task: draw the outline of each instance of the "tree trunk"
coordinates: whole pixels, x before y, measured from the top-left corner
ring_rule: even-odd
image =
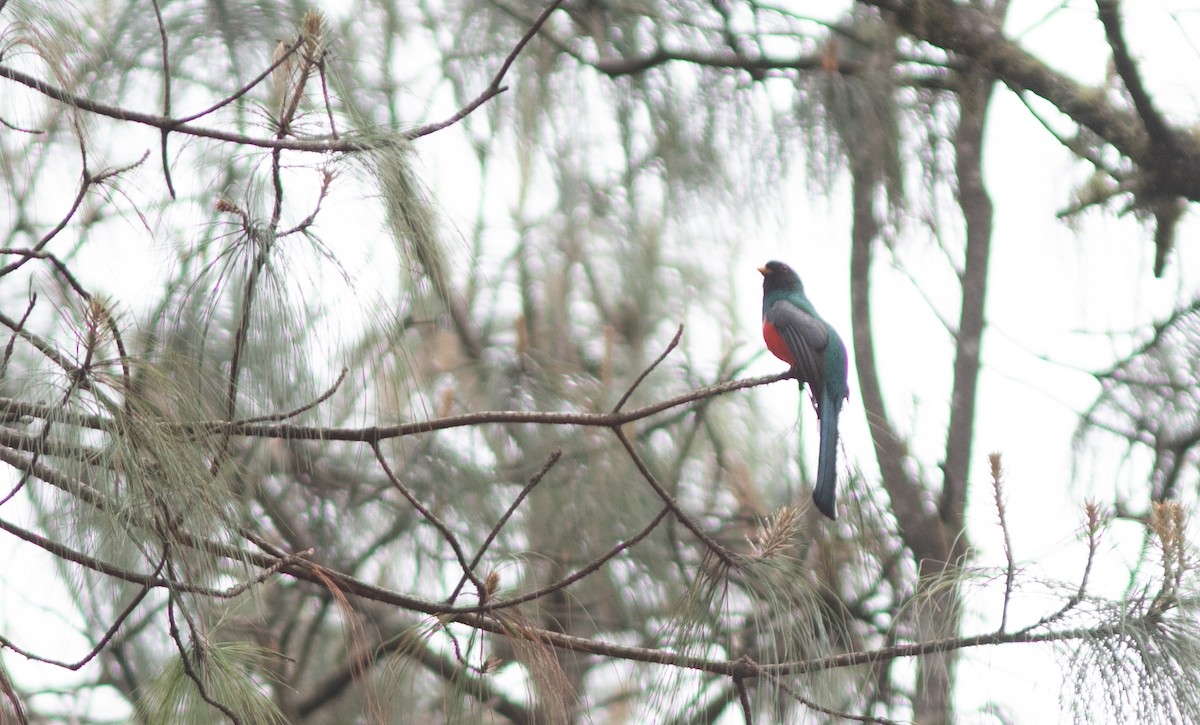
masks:
[[[912,635],[919,642],[955,636],[961,623],[960,591],[942,582],[942,574],[959,565],[968,548],[963,525],[973,438],[992,224],[992,205],[983,182],[981,165],[984,124],[994,79],[983,70],[973,70],[963,75],[958,90],[960,117],[953,141],[956,152],[957,197],[966,228],[965,263],[959,274],[962,297],[956,337],[953,384],[941,490],[935,515],[929,512],[927,491],[906,464],[908,447],[889,419],[879,383],[871,326],[870,270],[879,226],[874,209],[878,186],[877,177],[867,171],[852,171],[853,220],[851,265],[852,319],[859,385],[878,459],[883,487],[888,493],[901,536],[919,567],[918,602],[913,608]],[[913,706],[914,722],[931,725],[953,722],[953,673],[957,658],[954,653],[931,653],[919,659]]]

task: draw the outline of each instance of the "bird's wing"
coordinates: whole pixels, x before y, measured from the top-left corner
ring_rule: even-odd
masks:
[[[791,354],[801,381],[809,384],[817,400],[820,400],[824,384],[824,372],[823,353],[825,348],[829,343],[829,332],[824,322],[787,300],[779,300],[765,311],[765,318],[776,330],[783,339]]]

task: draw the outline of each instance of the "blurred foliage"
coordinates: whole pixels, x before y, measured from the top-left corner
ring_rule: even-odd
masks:
[[[375,435],[388,426],[490,411],[607,414],[631,390],[625,412],[743,374],[759,352],[727,334],[691,337],[654,367],[680,324],[727,330],[738,274],[727,266],[746,237],[774,227],[791,168],[805,162],[818,186],[830,187],[844,164],[869,164],[897,217],[906,202],[931,206],[948,168],[936,138],[947,126],[943,59],[901,45],[875,12],[854,15],[841,27],[844,73],[835,72],[823,24],[780,9],[720,3],[566,2],[516,60],[503,93],[431,140],[411,131],[446,119],[478,97],[544,7],[522,1],[356,2],[320,15],[297,3],[178,0],[158,3],[0,3],[1,62],[93,102],[179,119],[202,112],[191,125],[266,142],[138,125],[7,85],[0,107],[5,248],[0,320],[8,331],[0,371],[4,408],[0,458],[13,473],[2,513],[44,536],[84,637],[98,648],[74,693],[51,705],[22,689],[37,717],[124,716],[143,722],[711,721],[739,710],[773,722],[850,714],[901,719],[911,711],[911,678],[882,661],[788,668],[754,679],[552,644],[550,635],[710,662],[801,663],[884,648],[912,639],[911,613],[927,605],[880,491],[855,469],[856,502],[836,525],[784,506],[807,499],[790,431],[761,425],[770,403],[752,392],[705,396],[618,427],[489,420],[389,438]],[[723,58],[649,62],[691,49]],[[12,643],[37,653],[36,633],[12,632]],[[425,156],[422,145],[445,136],[455,148]],[[946,588],[984,575],[948,570]],[[90,704],[89,691],[113,695],[121,705]],[[702,542],[668,503],[713,537]],[[312,142],[314,150],[272,149],[269,143]]]

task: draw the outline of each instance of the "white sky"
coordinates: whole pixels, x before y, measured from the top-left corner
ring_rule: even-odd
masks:
[[[983,372],[978,409],[968,526],[982,566],[1000,566],[1003,561],[987,475],[987,453],[1002,451],[1007,472],[1008,514],[1016,557],[1029,573],[1074,581],[1080,573],[1085,549],[1076,543],[1084,498],[1092,494],[1104,501],[1113,481],[1072,482],[1070,443],[1081,411],[1092,402],[1099,388],[1085,371],[1104,368],[1138,341],[1147,326],[1196,293],[1200,279],[1191,261],[1196,223],[1187,217],[1163,279],[1153,279],[1150,233],[1131,218],[1092,214],[1073,230],[1053,217],[1089,172],[1054,141],[1007,89],[998,88],[989,121],[985,176],[996,207]],[[845,187],[830,200],[809,198],[804,182],[796,178],[784,236],[747,239],[736,267],[743,270],[735,324],[748,344],[758,344],[760,278],[754,269],[766,259],[781,258],[799,268],[817,309],[849,340],[848,241],[850,220]],[[898,424],[915,432],[913,445],[927,465],[936,461],[944,439],[945,403],[950,361],[921,358],[914,349],[948,349],[927,304],[903,274],[879,275],[890,304],[876,305],[879,327],[892,332],[880,340],[880,363]],[[1135,54],[1142,58],[1147,80],[1173,118],[1194,119],[1200,99],[1200,52],[1189,38],[1200,38],[1200,6],[1193,1],[1142,0],[1122,4]],[[1058,673],[1030,665],[1034,648],[1008,647],[971,653],[959,671],[960,722],[993,722],[980,708],[995,700],[1018,722],[1046,722],[1058,709]],[[1102,80],[1108,57],[1093,3],[1014,0],[1008,27],[1036,54],[1088,84]],[[73,660],[89,648],[45,602],[58,598],[57,591],[7,586],[0,593],[0,632],[37,633],[38,648]],[[453,225],[465,231],[473,224],[474,204],[445,159],[463,158],[462,134],[455,128],[417,143],[436,196]],[[50,560],[26,547],[11,549],[7,537],[0,546],[0,569],[8,582],[45,582]],[[853,380],[851,400],[842,417],[843,447],[851,462],[869,461],[873,453]],[[1123,565],[1135,554],[1139,533],[1130,525],[1118,525],[1109,538],[1105,564],[1115,575],[1097,585],[1120,588],[1125,582]],[[944,261],[926,246],[911,240],[900,245],[899,259],[918,281],[927,270],[944,277]],[[4,657],[20,685],[74,682],[76,675],[45,667],[29,667],[11,653]],[[972,597],[987,622],[970,621],[965,634],[995,625],[1000,589]],[[795,427],[795,398],[784,398],[777,424],[784,435]],[[720,335],[689,326],[689,348],[720,344]],[[828,2],[793,2],[799,12],[834,17]],[[954,320],[958,309],[953,297],[933,292],[940,314]],[[1031,612],[1013,611],[1015,621],[1039,616],[1058,605],[1040,600]],[[1128,466],[1110,473],[1132,481],[1146,469]],[[777,372],[778,364],[767,356],[752,373]],[[908,385],[915,403],[906,405],[894,388]],[[1138,334],[1108,337],[1112,330]],[[370,274],[369,255],[360,273]]]
[[[1122,468],[1102,468],[1092,481],[1071,479],[1071,443],[1081,412],[1094,401],[1100,387],[1086,371],[1103,369],[1145,339],[1149,325],[1195,295],[1200,277],[1191,261],[1197,224],[1190,215],[1179,229],[1177,248],[1162,279],[1154,279],[1152,233],[1132,218],[1091,212],[1074,229],[1054,219],[1092,169],[1074,160],[1009,90],[997,88],[988,121],[985,173],[995,212],[983,369],[979,391],[968,522],[979,566],[1003,567],[1004,558],[988,472],[987,453],[1001,451],[1006,471],[1007,516],[1017,565],[1030,583],[1041,577],[1077,582],[1087,553],[1078,539],[1086,497],[1112,501],[1113,483],[1134,483],[1148,472],[1145,456]],[[951,359],[930,359],[914,352],[923,349],[946,351],[946,337],[905,274],[875,275],[888,291],[875,303],[875,326],[880,335],[878,360],[896,424],[914,434],[914,448],[927,466],[936,462],[943,447]],[[833,205],[819,198],[789,210],[791,238],[748,241],[740,264],[746,271],[739,307],[747,341],[758,338],[760,278],[753,268],[768,258],[782,258],[800,270],[809,296],[823,316],[849,340],[848,246],[850,221],[846,189],[840,189]],[[1011,647],[970,651],[958,672],[958,722],[996,722],[985,708],[994,702],[1016,722],[1051,722],[1057,717],[1062,682],[1058,664],[1047,648]],[[1126,2],[1128,39],[1165,111],[1177,119],[1194,119],[1200,94],[1200,53],[1188,38],[1200,38],[1200,5],[1181,2]],[[1093,3],[1075,2],[1052,13],[1061,3],[1015,0],[1007,27],[1035,54],[1084,83],[1099,84],[1103,79],[1109,57]],[[1106,535],[1090,591],[1119,597],[1141,541],[1141,527],[1120,522]],[[871,461],[873,451],[852,379],[851,400],[842,415],[843,447],[851,460]],[[912,239],[900,245],[899,261],[918,284],[926,274],[945,279],[945,261],[937,251]],[[998,625],[1003,582],[969,598],[976,610],[963,628],[966,635]],[[1060,606],[1062,601],[1029,594],[1010,610],[1010,623],[1030,623]],[[951,292],[925,289],[945,319],[957,320],[957,303]],[[791,397],[779,407],[785,419],[797,409]],[[906,406],[896,386],[911,391],[916,403]],[[790,198],[805,200],[807,191],[799,181]],[[779,369],[769,356],[757,373]]]

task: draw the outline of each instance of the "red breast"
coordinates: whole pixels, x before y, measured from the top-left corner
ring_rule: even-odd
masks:
[[[790,366],[794,366],[795,362],[787,345],[782,337],[772,324],[768,320],[763,320],[763,337],[767,347],[770,352]]]

